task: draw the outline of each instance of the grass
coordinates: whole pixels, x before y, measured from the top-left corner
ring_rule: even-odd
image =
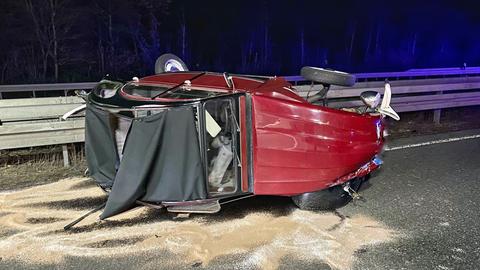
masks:
[[[64,167],[61,147],[56,146],[33,148],[28,149],[4,151],[0,152],[0,190],[6,190],[17,189],[26,187],[54,182],[69,177],[82,176],[86,168],[86,163],[83,145],[69,145],[69,151],[70,167]]]

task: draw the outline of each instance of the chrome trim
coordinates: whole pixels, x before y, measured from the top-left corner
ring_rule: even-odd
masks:
[[[85,104],[82,105],[71,110],[66,113],[60,118],[62,121],[66,121],[68,117],[69,117],[74,114],[79,112],[85,110],[87,105]]]
[[[253,145],[252,112],[252,99],[251,95],[247,93],[245,96],[245,104],[246,110],[245,108],[246,118],[246,140],[247,148],[246,146],[247,152],[247,163],[248,171],[247,169],[248,179],[248,191],[254,194],[254,181],[253,176],[254,178],[253,157]]]
[[[220,202],[220,206],[221,205],[229,203],[243,199],[244,199],[256,196],[255,194],[246,194],[248,195],[241,196],[234,199],[229,200],[222,202]]]
[[[233,195],[237,193],[242,192],[241,189],[242,180],[241,177],[241,164],[238,159],[239,151],[240,144],[239,143],[240,129],[239,128],[234,132],[232,133],[232,151],[236,158],[232,159],[235,176],[235,189],[230,192],[221,192],[217,194],[213,194],[207,189],[207,194],[213,198],[218,198],[222,196],[229,195]],[[217,99],[226,99],[229,103],[233,114],[237,114],[238,112],[236,104],[239,103],[239,97],[243,94],[234,94],[228,97],[222,96],[218,96],[205,101],[201,103],[202,112],[201,116],[205,122],[205,116],[206,105],[210,100]],[[202,128],[203,142],[205,143],[203,152],[204,160],[203,164],[207,166],[204,170],[205,172],[206,185],[209,186],[208,177],[208,165],[207,163],[208,159],[207,154],[206,133],[206,127],[203,121]],[[234,117],[235,122],[235,126],[238,127],[237,119],[238,118]]]
[[[218,197],[216,198],[212,198],[200,200],[184,201],[165,201],[161,202],[162,205],[167,207],[168,206],[183,206],[194,205],[205,204],[210,202],[217,201],[221,198]]]
[[[231,194],[227,196],[222,196],[200,200],[184,201],[165,201],[161,202],[161,205],[165,207],[172,206],[181,206],[198,205],[205,204],[216,201],[225,200],[227,201],[219,202],[220,205],[225,204],[243,199],[244,199],[256,196],[255,194],[248,193],[243,195],[237,196],[232,196],[232,194]],[[150,203],[141,201],[146,204],[152,204]]]

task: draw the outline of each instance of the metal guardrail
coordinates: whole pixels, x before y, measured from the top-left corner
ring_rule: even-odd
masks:
[[[43,122],[27,123],[11,125],[4,125],[0,127],[0,150],[51,145],[56,145],[80,142],[84,142],[84,132],[85,122],[83,118],[78,118],[66,121],[55,121]]]
[[[81,83],[65,83],[43,84],[35,84],[13,85],[0,85],[0,92],[25,92],[32,91],[30,92],[39,91],[58,91],[84,89],[91,89],[99,82],[83,82]]]
[[[0,119],[2,122],[0,126],[0,150],[51,145],[62,145],[64,162],[65,167],[69,165],[67,143],[84,142],[84,132],[85,122],[82,116],[70,119],[66,121],[60,121],[60,117],[66,112],[81,105],[83,100],[75,96],[68,96],[64,97],[44,98],[10,99],[0,100]]]
[[[425,78],[434,77],[469,76],[480,76],[480,67],[468,67],[464,68],[445,68],[423,69],[411,69],[406,71],[398,72],[388,72],[366,73],[355,73],[356,78],[360,81],[373,79],[382,80],[389,79],[393,80],[404,79],[412,79],[421,77]],[[306,81],[302,76],[285,76],[284,78],[289,81],[295,84],[299,82]]]
[[[34,98],[36,92],[44,91],[48,92],[49,91],[64,91],[65,95],[66,95],[68,91],[79,90],[91,89],[99,82],[84,82],[82,83],[65,83],[43,84],[35,84],[13,85],[0,85],[0,100],[2,97],[2,93],[21,92],[32,92]]]
[[[81,98],[74,96],[67,96],[65,97],[37,98],[13,99],[6,99],[0,100],[0,120],[5,124],[23,121],[31,121],[51,119],[58,120],[61,115],[85,103]]]
[[[358,98],[361,92],[366,91],[375,91],[383,93],[384,81],[388,79],[392,87],[392,106],[399,112],[403,112],[429,110],[434,110],[434,123],[440,123],[441,109],[446,108],[480,105],[480,67],[467,67],[463,68],[412,69],[404,72],[393,72],[361,73],[355,74],[358,83],[353,87],[348,88],[332,86],[327,96],[329,100],[329,106],[336,107],[350,107],[361,106],[362,102]],[[300,76],[288,76],[284,77],[293,84],[301,96],[308,96],[316,93],[320,89],[311,86],[309,81]]]
[[[336,107],[353,107],[363,105],[358,98],[361,92],[371,90],[383,93],[384,79],[389,79],[392,87],[392,107],[399,112],[404,112],[426,110],[435,110],[434,119],[439,122],[440,116],[440,109],[465,106],[480,105],[480,67],[472,67],[463,69],[457,68],[418,70],[412,70],[400,72],[363,73],[355,75],[360,81],[353,87],[344,87],[332,86],[327,95],[329,106]],[[0,120],[4,123],[0,127],[0,150],[36,146],[82,142],[84,138],[84,123],[83,118],[76,118],[65,121],[59,121],[60,115],[80,105],[83,101],[77,97],[65,96],[52,98],[10,99],[0,99]],[[82,83],[22,85],[0,85],[0,94],[8,92],[65,91],[88,89],[92,89],[96,83],[92,82]],[[316,93],[322,86],[312,84],[299,76],[284,77],[294,84],[300,95],[305,97]],[[64,157],[66,150],[64,146]]]
[[[476,105],[480,105],[480,76],[476,77],[450,78],[433,79],[390,81],[393,95],[392,100],[392,107],[399,112],[403,112],[427,110],[466,106]],[[368,91],[375,91],[383,93],[384,87],[384,82],[374,81],[376,82],[364,82],[358,83],[353,87],[332,87],[327,95],[328,99],[328,104],[333,107],[351,107],[362,106],[362,102],[358,98],[361,92]],[[295,87],[301,96],[310,96],[316,93],[322,87],[307,85],[299,85]]]
[[[407,71],[397,72],[358,73],[354,74],[359,81],[377,80],[383,80],[388,79],[392,80],[415,79],[437,77],[455,77],[476,76],[480,76],[480,67],[468,67],[464,68],[446,68],[424,69],[412,69]],[[67,91],[87,89],[92,89],[98,82],[83,82],[81,83],[65,83],[43,84],[6,85],[0,85],[0,100],[2,97],[2,93],[17,92],[31,92],[33,93],[41,91]],[[310,83],[301,76],[281,76],[296,86],[301,83]]]

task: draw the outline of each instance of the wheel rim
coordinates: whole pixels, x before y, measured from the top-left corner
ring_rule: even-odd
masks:
[[[174,59],[171,59],[165,62],[164,68],[165,72],[186,71],[185,70],[180,62]]]

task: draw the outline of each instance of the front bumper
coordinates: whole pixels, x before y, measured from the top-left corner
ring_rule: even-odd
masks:
[[[383,160],[378,156],[375,156],[374,158],[365,164],[355,171],[339,178],[334,182],[330,185],[330,187],[339,185],[344,183],[354,178],[362,177],[370,173],[378,168],[383,164]]]

